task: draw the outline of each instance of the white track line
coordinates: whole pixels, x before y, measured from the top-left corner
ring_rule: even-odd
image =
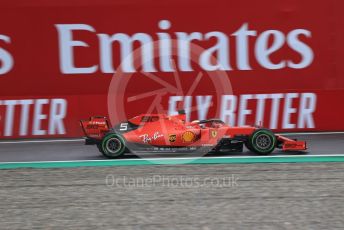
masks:
[[[12,144],[31,143],[45,143],[64,142],[78,142],[86,140],[83,138],[79,138],[77,139],[56,139],[38,140],[18,140],[4,141],[0,141],[0,144]],[[276,134],[288,136],[291,135],[327,135],[344,134],[344,132],[304,132],[300,133],[276,133]]]
[[[285,136],[290,135],[329,135],[340,134],[344,134],[344,132],[343,131],[340,131],[336,132],[304,132],[288,133],[275,133],[281,135],[287,135]]]
[[[203,158],[203,157],[182,157],[176,158],[178,157],[174,157],[172,158],[148,158],[126,159],[118,159],[110,160],[112,159],[98,160],[81,160],[59,161],[37,161],[15,162],[0,162],[0,164],[12,164],[16,163],[20,164],[33,163],[65,163],[86,162],[97,162],[124,161],[130,161],[141,160],[148,161],[153,160],[151,161],[170,160],[195,160]],[[254,158],[280,158],[301,157],[339,157],[344,157],[344,154],[334,154],[328,155],[324,154],[321,154],[317,155],[283,155],[277,156],[279,155],[269,156],[248,156],[230,157],[226,156],[220,157],[204,157],[205,160],[206,159],[217,159],[228,158],[233,159]]]
[[[0,141],[0,144],[14,144],[37,143],[46,143],[63,142],[78,142],[86,140],[81,138],[79,139],[54,139],[48,140],[50,139],[44,140],[18,140],[4,141]]]

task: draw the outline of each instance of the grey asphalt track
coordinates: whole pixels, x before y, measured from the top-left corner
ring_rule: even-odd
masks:
[[[262,229],[344,229],[344,163],[285,163],[283,164],[241,164],[191,165],[159,165],[108,167],[94,167],[31,169],[27,168],[0,170],[0,195],[1,199],[0,212],[0,229],[119,229],[136,230],[189,229],[193,230]],[[0,162],[18,161],[28,161],[83,160],[102,159],[95,146],[85,146],[82,141],[72,140],[73,141],[32,143],[26,142],[0,142]],[[309,146],[308,155],[331,155],[344,153],[344,134],[327,135],[299,135],[294,137],[308,141]],[[246,151],[241,154],[228,154],[228,156],[253,155]],[[287,154],[276,151],[274,155]],[[147,157],[156,157],[152,154]],[[127,156],[128,159],[136,156]]]
[[[299,229],[343,229],[344,223],[344,163],[310,163],[285,164],[187,165],[100,167],[45,169],[28,169],[0,170],[1,185],[0,194],[1,199],[0,212],[0,230],[10,229],[117,229],[138,230],[189,229],[193,230],[264,229],[292,230]]]
[[[58,161],[81,160],[90,160],[105,159],[98,151],[95,146],[85,146],[82,140],[71,140],[73,141],[51,142],[40,142],[36,143],[26,142],[14,142],[9,143],[6,141],[0,141],[0,162],[40,161]],[[309,147],[309,150],[304,153],[286,153],[276,150],[272,155],[296,155],[300,154],[317,155],[327,155],[344,154],[344,134],[318,134],[316,135],[301,135],[287,136],[291,138],[297,138],[301,140],[306,140]],[[248,156],[253,154],[245,150],[244,153],[239,153],[221,154],[213,155],[209,154],[208,157],[225,156]],[[162,157],[181,156],[177,154],[164,154],[166,155],[158,154],[146,154],[145,157]],[[126,156],[124,158],[134,158],[137,156]]]

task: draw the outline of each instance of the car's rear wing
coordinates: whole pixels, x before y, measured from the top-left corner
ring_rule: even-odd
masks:
[[[87,138],[95,139],[99,140],[103,138],[104,135],[108,132],[111,127],[111,125],[109,121],[106,117],[102,116],[95,116],[91,117],[87,120],[82,120],[81,119],[80,124],[84,133]]]

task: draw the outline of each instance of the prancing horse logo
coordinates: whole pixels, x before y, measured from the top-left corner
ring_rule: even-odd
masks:
[[[217,131],[216,130],[212,130],[211,133],[212,138],[215,138],[217,135]]]

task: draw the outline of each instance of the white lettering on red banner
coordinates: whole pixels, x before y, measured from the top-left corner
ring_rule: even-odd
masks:
[[[195,32],[174,32],[174,34],[159,31],[154,36],[144,33],[134,33],[132,36],[124,33],[116,33],[112,34],[98,33],[95,28],[87,24],[56,24],[59,40],[60,69],[63,74],[86,74],[95,73],[99,68],[102,73],[114,73],[113,46],[115,42],[119,44],[120,48],[120,59],[117,63],[122,63],[121,67],[124,72],[132,73],[137,71],[134,66],[133,47],[133,42],[140,42],[141,46],[142,66],[143,72],[173,72],[174,70],[171,65],[172,52],[171,47],[172,39],[177,40],[178,71],[194,71],[191,65],[190,50],[190,46],[193,41],[205,41],[211,39],[216,39],[216,45],[206,48],[201,54],[199,58],[199,66],[206,71],[222,70],[226,71],[235,70],[252,70],[249,54],[249,41],[250,37],[256,37],[256,41],[253,48],[256,60],[263,68],[274,70],[283,68],[302,69],[307,67],[312,63],[314,56],[313,51],[309,45],[303,41],[311,37],[311,31],[304,29],[295,29],[290,31],[286,34],[278,30],[268,30],[258,34],[257,30],[249,29],[249,23],[244,23],[239,29],[230,35],[220,31],[212,31],[207,33]],[[73,34],[81,31],[91,33],[98,38],[100,63],[95,63],[91,66],[76,66],[76,55],[74,55],[74,48],[79,47],[88,47],[89,45],[85,41],[73,39]],[[273,63],[270,56],[284,46],[288,46],[293,51],[297,53],[301,56],[301,60],[296,63],[282,57],[278,63]],[[158,69],[154,64],[154,52],[153,41],[159,40],[159,53],[160,65]],[[235,69],[229,57],[230,47],[230,42],[235,42],[236,46],[236,61],[237,65]],[[159,29],[164,31],[170,29],[171,25],[170,21],[166,20],[162,20],[158,24]],[[210,61],[213,55],[216,59],[216,65]]]
[[[263,124],[266,128],[275,129],[280,128],[284,129],[305,128],[315,128],[314,118],[313,115],[316,109],[316,103],[317,97],[315,93],[287,93],[285,94],[244,94],[239,96],[233,95],[222,95],[219,111],[220,119],[233,126],[263,125],[262,124],[264,120],[271,121],[267,124]],[[184,108],[188,119],[190,116],[190,108],[193,107],[191,97],[187,95],[187,103],[185,103],[185,97],[181,96],[171,96],[169,99],[169,114],[173,115],[177,114],[177,102],[184,102]],[[196,96],[196,108],[199,120],[205,119],[211,106],[212,96],[208,95],[209,96]],[[264,111],[270,111],[270,114],[264,114]],[[266,104],[270,104],[268,108],[266,108]],[[247,119],[251,121],[251,123],[247,123]]]
[[[18,136],[24,137],[29,135],[32,136],[55,135],[62,135],[66,134],[64,120],[67,113],[67,101],[64,99],[57,98],[55,99],[34,99],[12,100],[0,100],[0,128],[2,125],[2,130],[0,130],[0,135],[5,137]]]

